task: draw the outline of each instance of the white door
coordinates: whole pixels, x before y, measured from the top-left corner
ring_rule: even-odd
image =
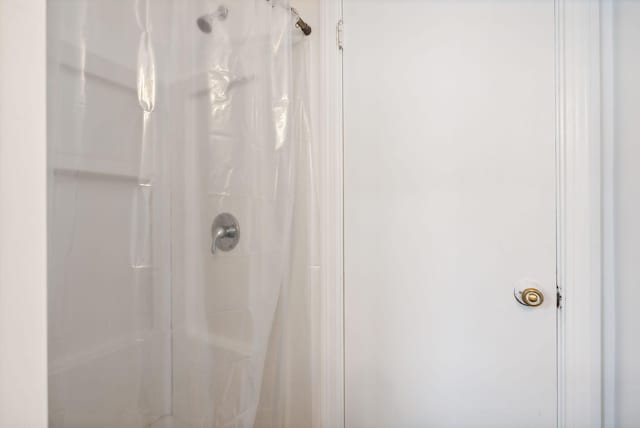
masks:
[[[554,0],[344,0],[345,240],[345,277],[346,427],[556,427],[556,318],[554,28]],[[514,289],[538,288],[545,296],[539,307],[525,307],[514,299]]]

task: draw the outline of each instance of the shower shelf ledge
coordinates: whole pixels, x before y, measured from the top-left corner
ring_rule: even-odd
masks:
[[[98,345],[94,345],[83,351],[76,351],[68,355],[52,359],[49,365],[49,375],[55,375],[87,364],[139,346],[144,343],[156,341],[166,341],[168,344],[172,333],[168,330],[164,331],[149,331],[133,336],[110,340]]]
[[[52,156],[52,166],[53,172],[57,174],[70,175],[75,174],[112,177],[127,180],[137,180],[139,176],[139,166],[137,162],[128,162],[117,160],[93,159],[84,157],[58,153]]]
[[[206,333],[189,331],[188,333],[183,332],[181,333],[187,336],[190,340],[194,340],[204,344],[211,345],[215,348],[225,350],[244,357],[250,357],[252,354],[252,347],[250,342],[239,341],[225,336]]]

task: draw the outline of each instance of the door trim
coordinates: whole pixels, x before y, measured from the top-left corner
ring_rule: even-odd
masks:
[[[319,46],[319,96],[317,132],[319,152],[319,238],[321,273],[316,302],[318,326],[318,348],[315,375],[317,380],[319,401],[314,400],[314,428],[344,428],[344,380],[343,261],[343,124],[342,101],[342,52],[338,45],[339,28],[342,18],[342,0],[320,1]]]
[[[557,214],[557,279],[563,307],[558,312],[558,427],[600,427],[603,421],[602,400],[602,300],[602,262],[603,226],[602,202],[602,179],[609,183],[610,168],[601,168],[602,152],[609,153],[611,142],[603,143],[601,119],[600,21],[601,17],[601,0],[555,0],[556,64]],[[324,427],[344,427],[344,410],[343,230],[343,138],[341,53],[336,44],[336,25],[342,18],[342,0],[326,0],[321,5],[323,47],[321,51],[321,99],[320,144],[322,148],[321,205],[322,218],[320,236],[322,251],[323,273],[319,290],[321,349],[318,369],[322,379],[319,420]],[[609,362],[604,370],[610,371]]]
[[[615,0],[603,0],[601,4],[600,16],[601,76],[602,87],[601,94],[601,121],[602,135],[601,139],[602,173],[602,232],[602,353],[602,427],[614,428],[616,424],[615,411],[616,334],[615,257],[615,173],[614,88],[614,29],[615,21],[614,4]]]
[[[601,141],[600,0],[556,0],[556,101],[557,177],[557,278],[562,300],[561,308],[558,312],[558,427],[599,427],[602,423],[602,308],[602,254]]]

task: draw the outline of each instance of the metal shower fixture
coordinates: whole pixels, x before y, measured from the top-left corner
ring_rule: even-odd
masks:
[[[288,8],[290,12],[296,19],[296,27],[300,29],[303,33],[306,36],[310,35],[312,31],[311,27],[301,18],[296,9],[292,8],[294,7],[285,6],[285,8]],[[277,3],[277,0],[265,0],[268,2],[272,3],[272,7],[275,7]]]
[[[310,35],[312,31],[311,27],[301,18],[297,11],[297,10],[292,7],[289,9],[296,19],[296,27],[300,29],[303,33],[306,36]]]
[[[212,32],[214,21],[225,21],[229,12],[227,7],[221,4],[214,13],[202,15],[197,20],[197,26],[203,33],[208,34]],[[312,31],[311,27],[301,18],[296,9],[291,7],[287,7],[296,20],[296,27],[300,29],[305,36],[310,35]],[[273,2],[271,6],[275,7],[275,2]],[[267,2],[271,2],[271,0],[266,0]]]
[[[204,33],[208,34],[212,32],[213,24],[214,20],[222,21],[226,20],[228,14],[228,10],[226,6],[220,5],[217,10],[213,13],[200,16],[197,20],[197,25],[200,30]]]

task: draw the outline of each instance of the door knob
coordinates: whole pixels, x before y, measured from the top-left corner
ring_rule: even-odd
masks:
[[[526,288],[521,291],[514,290],[514,296],[517,301],[524,306],[535,307],[539,306],[543,303],[544,299],[544,295],[539,289],[535,288]]]

